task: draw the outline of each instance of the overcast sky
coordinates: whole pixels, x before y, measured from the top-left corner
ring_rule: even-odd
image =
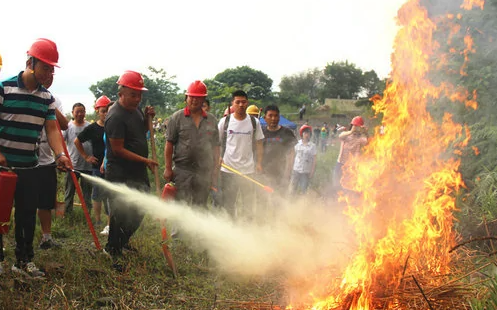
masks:
[[[56,69],[56,75],[51,91],[63,100],[65,112],[69,112],[74,102],[83,102],[89,109],[95,99],[89,90],[89,86],[106,77],[120,74],[127,69],[145,72],[148,66],[165,69],[168,75],[175,75],[179,87],[184,90],[193,80],[211,78],[228,68],[246,65],[265,73],[274,81],[272,89],[277,90],[281,77],[316,67],[323,68],[328,62],[348,60],[364,70],[374,70],[382,77],[386,77],[390,71],[390,58],[393,40],[397,30],[395,18],[397,10],[407,0],[212,0],[208,1],[152,0],[130,1],[126,0],[46,1],[25,0],[21,1],[2,1],[0,25],[3,29],[0,44],[0,51],[4,65],[0,75],[1,80],[16,74],[25,67],[26,51],[36,38],[43,37],[53,40],[58,45],[60,69]]]

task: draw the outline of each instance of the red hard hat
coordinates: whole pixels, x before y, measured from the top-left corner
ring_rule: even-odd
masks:
[[[117,82],[117,84],[136,90],[147,91],[148,89],[144,87],[144,81],[140,73],[134,71],[128,70],[126,70],[120,77]]]
[[[59,67],[57,63],[59,56],[56,44],[52,41],[44,38],[40,38],[35,41],[27,52],[27,54],[41,61],[53,66]]]
[[[111,101],[107,96],[103,95],[96,100],[94,108],[97,109],[101,107],[106,107]]]
[[[223,116],[228,116],[226,115],[234,113],[234,108],[232,105],[229,109],[229,113],[228,110],[228,108],[225,109]]]
[[[312,127],[308,125],[305,125],[301,126],[301,127],[299,131],[300,137],[304,136],[303,135],[304,130],[308,129],[310,132],[312,136]]]
[[[364,126],[364,121],[362,117],[361,116],[357,116],[353,118],[350,124],[354,126],[356,126],[360,127]]]
[[[206,97],[207,95],[207,88],[205,84],[201,81],[199,80],[197,80],[190,84],[190,85],[187,90],[186,94],[187,96],[202,97]]]

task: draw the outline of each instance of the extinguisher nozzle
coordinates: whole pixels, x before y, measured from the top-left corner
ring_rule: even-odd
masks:
[[[74,169],[67,169],[68,172],[72,172],[78,175],[82,175],[80,174],[82,173]]]

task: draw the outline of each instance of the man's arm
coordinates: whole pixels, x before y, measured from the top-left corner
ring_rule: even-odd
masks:
[[[263,154],[263,139],[256,141],[256,150],[257,158],[256,171],[260,173],[262,173],[263,169],[262,170]]]
[[[172,156],[174,148],[173,142],[167,141],[164,147],[164,155],[165,169],[163,175],[164,179],[168,182],[169,182],[173,179],[172,162]]]
[[[2,153],[0,151],[0,166],[7,166],[7,162],[6,159]]]
[[[220,143],[222,144],[224,137],[223,138],[224,130],[224,126],[225,118],[223,118],[219,120],[218,125],[218,135]],[[221,145],[219,154],[218,159],[218,165],[221,166],[223,162],[223,158],[222,160],[221,155],[223,145]],[[225,145],[224,146],[225,148]]]
[[[286,165],[287,163],[286,170],[287,175],[289,178],[292,174],[294,160],[295,154],[295,146],[298,142],[297,138],[293,132],[289,128],[288,133],[289,138],[288,141],[290,142],[287,142],[286,146],[288,149],[288,151],[286,159]]]
[[[286,171],[285,169],[286,174],[285,175],[286,177],[290,177],[292,173],[293,167],[294,158],[295,154],[294,149],[293,147],[289,149],[289,150],[286,157]]]
[[[51,148],[55,154],[57,164],[62,166],[67,169],[71,169],[71,163],[68,155],[64,153],[63,141],[60,132],[57,127],[56,120],[45,120],[45,129],[47,136],[48,142]]]
[[[124,147],[124,139],[117,139],[109,138],[111,149],[114,155],[122,158],[129,161],[140,162],[144,163],[151,169],[158,164],[157,162],[147,158],[139,155],[128,150]]]
[[[67,130],[68,128],[68,121],[66,117],[56,108],[55,110],[56,118],[59,124],[61,130]]]
[[[85,161],[89,163],[94,164],[98,163],[98,159],[92,155],[86,153],[84,149],[83,144],[79,139],[80,138],[75,138],[74,143],[74,144],[76,147],[81,156],[85,159]]]
[[[219,161],[220,155],[220,146],[214,146],[213,149],[213,169],[211,179],[211,184],[213,187],[217,187],[217,184],[220,166],[220,159]]]

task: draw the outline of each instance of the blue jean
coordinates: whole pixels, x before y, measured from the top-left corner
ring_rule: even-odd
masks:
[[[301,173],[294,171],[293,170],[292,177],[292,194],[296,194],[299,193],[304,194],[307,192],[308,184],[309,186],[310,174],[308,173]]]
[[[93,201],[100,202],[104,199],[102,187],[101,189],[98,185],[93,185],[92,194],[91,198],[92,198]],[[93,168],[92,171],[92,175],[96,177],[103,178],[104,176],[100,171],[100,169]]]
[[[65,199],[65,213],[70,213],[73,211],[73,207],[74,195],[76,191],[75,185],[72,179],[72,173],[67,172],[66,176]],[[92,189],[92,185],[89,181],[84,178],[81,178],[79,173],[76,174],[76,179],[79,180],[80,186],[83,196],[84,201],[89,211],[91,210],[92,206],[91,199]],[[91,171],[80,171],[83,173],[91,175]]]
[[[321,150],[322,152],[326,152],[327,146],[327,138],[321,138],[320,144],[321,146]]]
[[[343,166],[345,166],[341,163],[337,162],[334,168],[333,175],[333,188],[334,194],[336,194],[341,191],[350,197],[356,197],[360,196],[360,193],[350,189],[345,188],[341,185],[341,181],[343,174]]]
[[[93,185],[92,193],[91,197],[93,201],[98,202],[102,202],[104,209],[106,214],[109,215],[109,210],[107,200],[107,196],[105,190],[97,185]],[[93,168],[92,171],[92,175],[97,177],[104,178],[104,174],[100,173],[100,169]]]
[[[343,164],[339,162],[337,162],[334,168],[333,172],[333,176],[332,180],[333,186],[336,190],[338,190],[342,189],[341,183],[341,179],[343,174]]]

